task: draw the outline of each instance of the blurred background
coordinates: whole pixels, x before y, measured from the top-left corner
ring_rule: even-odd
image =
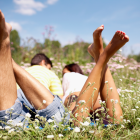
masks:
[[[71,1],[65,0],[0,0],[0,8],[4,14],[6,21],[12,25],[13,29],[10,36],[11,42],[11,46],[12,56],[18,64],[25,63],[29,63],[32,57],[37,53],[42,52],[46,54],[54,62],[63,62],[66,64],[74,62],[77,62],[81,64],[92,62],[93,60],[87,52],[87,48],[89,44],[93,42],[92,35],[93,31],[98,27],[103,24],[104,26],[104,30],[102,34],[104,44],[104,48],[108,44],[114,34],[116,30],[122,30],[129,36],[130,40],[118,53],[126,57],[128,60],[132,58],[139,62],[140,62],[140,39],[139,35],[140,31],[140,1],[138,0],[120,0],[116,1],[106,0],[107,1],[101,0],[69,0]]]

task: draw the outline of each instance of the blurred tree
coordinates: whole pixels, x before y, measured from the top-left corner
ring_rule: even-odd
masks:
[[[16,30],[12,30],[10,34],[11,49],[12,57],[18,64],[21,62],[22,58],[20,44],[20,38],[18,32]]]

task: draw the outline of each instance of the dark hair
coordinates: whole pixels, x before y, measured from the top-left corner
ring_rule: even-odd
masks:
[[[79,65],[75,63],[71,63],[73,64],[66,65],[64,68],[65,70],[65,68],[69,70],[70,72],[74,72],[79,73],[84,75]]]
[[[46,66],[48,64],[52,65],[50,66],[53,67],[51,60],[44,54],[43,53],[39,53],[37,54],[32,58],[31,62],[31,66],[35,65],[39,65],[42,60],[46,60],[45,61]]]

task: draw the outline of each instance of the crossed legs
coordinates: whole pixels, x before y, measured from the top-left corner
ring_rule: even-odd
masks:
[[[100,90],[101,94],[101,98],[106,101],[107,93],[106,94],[107,88],[104,84],[104,82],[106,79],[109,83],[109,87],[115,88],[111,91],[113,91],[113,95],[110,90],[109,93],[109,98],[107,104],[108,109],[109,107],[109,112],[110,116],[113,116],[112,112],[112,108],[113,104],[115,109],[116,109],[116,114],[115,116],[117,120],[121,120],[120,117],[120,116],[122,113],[122,111],[119,104],[116,104],[110,102],[110,99],[117,99],[119,102],[119,97],[112,77],[110,72],[107,66],[107,63],[117,50],[121,48],[125,43],[129,41],[129,37],[122,32],[118,31],[117,31],[108,45],[105,49],[104,52],[102,49],[100,45],[102,44],[100,40],[101,40],[101,30],[103,30],[103,27],[99,27],[100,32],[100,34],[98,30],[94,30],[96,31],[96,36],[97,34],[99,35],[98,40],[99,41],[95,40],[94,42],[97,46],[95,47],[97,48],[92,47],[91,49],[97,49],[99,47],[96,62],[97,60],[97,63],[90,74],[81,92],[77,101],[77,105],[79,105],[79,107],[76,106],[73,111],[74,116],[76,115],[78,120],[81,121],[83,120],[82,116],[87,117],[90,112],[92,109],[98,96],[98,93]],[[80,106],[79,100],[85,100],[86,103],[84,105]],[[90,84],[94,83],[93,87],[92,85],[87,91],[86,89],[88,86],[90,82]],[[88,113],[86,112],[82,112],[81,109],[85,110],[85,108],[89,108]],[[75,114],[78,113],[78,116]],[[119,123],[119,121],[115,122],[118,123]],[[95,53],[91,54],[95,57],[93,54]],[[95,32],[94,32],[93,37],[95,33]],[[104,81],[103,79],[104,77]]]
[[[100,90],[100,94],[102,101],[107,101],[106,103],[106,107],[109,109],[108,114],[112,117],[114,116],[112,115],[115,115],[115,118],[119,120],[122,115],[122,111],[120,106],[120,102],[119,95],[116,88],[115,84],[110,71],[107,65],[106,66],[101,83]],[[92,44],[89,46],[88,51],[91,55],[93,57],[94,57],[96,64],[99,59],[99,57],[103,52],[103,43],[101,34],[104,28],[104,26],[103,25],[99,27],[94,31],[93,36],[94,44]],[[116,109],[115,114],[114,114],[113,113],[113,106],[112,102],[110,100],[113,99],[118,101],[118,103],[116,104],[114,104],[114,108]],[[108,82],[106,85],[105,81],[109,81]],[[118,32],[119,34],[122,32]],[[124,34],[123,31],[122,34]],[[110,89],[111,88],[113,89]]]

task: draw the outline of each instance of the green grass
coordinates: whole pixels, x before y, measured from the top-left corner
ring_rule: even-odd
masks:
[[[119,125],[109,125],[108,127],[104,128],[102,124],[102,118],[100,118],[98,122],[97,120],[96,126],[92,126],[88,125],[89,120],[87,117],[87,126],[80,125],[78,128],[73,125],[71,126],[75,129],[71,130],[70,129],[70,125],[65,125],[64,127],[63,123],[59,124],[57,128],[55,127],[55,123],[53,122],[49,123],[45,121],[45,118],[42,118],[42,123],[44,127],[41,131],[39,128],[40,124],[36,119],[34,122],[30,121],[30,123],[29,128],[25,128],[14,126],[13,129],[17,131],[13,131],[10,134],[10,130],[0,129],[0,139],[15,140],[19,139],[30,140],[35,139],[42,140],[47,139],[47,136],[50,135],[54,137],[53,139],[57,140],[62,139],[66,140],[71,139],[78,139],[76,140],[83,139],[89,140],[96,139],[115,139],[119,140],[124,139],[140,139],[140,68],[136,62],[132,60],[129,62],[121,56],[116,55],[113,59],[111,59],[109,63],[108,63],[115,82],[117,88],[119,93],[121,104],[121,105],[123,112],[123,122]],[[62,69],[65,65],[62,60],[62,62],[60,63],[55,63],[54,61],[54,67],[53,69],[62,81]],[[88,64],[82,65],[82,68],[86,74],[88,68],[90,71],[94,66],[94,64],[90,63],[86,63]],[[64,137],[59,137],[60,133]],[[123,67],[124,65],[124,68],[119,68],[119,66]]]

